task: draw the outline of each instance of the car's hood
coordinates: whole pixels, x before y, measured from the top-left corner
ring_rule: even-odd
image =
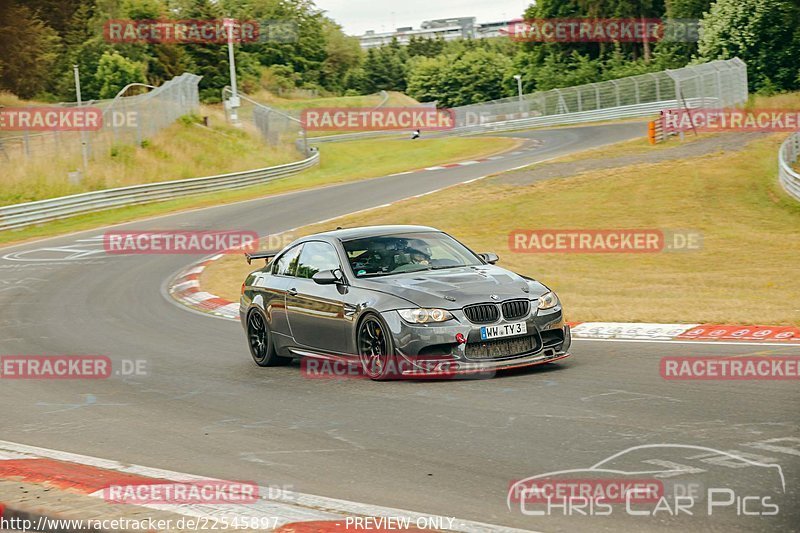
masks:
[[[362,279],[357,282],[362,287],[381,291],[401,297],[421,307],[453,309],[476,303],[507,300],[513,298],[537,298],[549,290],[544,285],[499,267],[491,265],[425,271]]]

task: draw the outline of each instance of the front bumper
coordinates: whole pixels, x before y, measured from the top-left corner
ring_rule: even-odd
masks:
[[[571,340],[570,327],[564,323],[562,308],[558,305],[552,309],[542,311],[534,309],[527,318],[514,321],[499,320],[491,325],[499,325],[525,320],[528,334],[516,337],[505,337],[501,340],[517,339],[530,336],[530,348],[520,353],[498,353],[495,348],[491,356],[485,354],[490,350],[484,349],[494,341],[482,341],[480,333],[481,325],[470,323],[461,311],[452,311],[455,319],[441,324],[411,324],[401,319],[396,311],[384,312],[383,316],[392,334],[400,372],[404,376],[429,376],[493,372],[499,370],[544,364],[568,357]],[[459,334],[463,335],[467,343],[458,343],[455,337]],[[475,355],[475,351],[483,351],[479,357]]]

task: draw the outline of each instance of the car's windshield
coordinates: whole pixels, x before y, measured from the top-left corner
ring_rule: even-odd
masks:
[[[450,236],[440,232],[418,232],[377,236],[350,240],[343,243],[351,266],[356,277],[382,276],[407,272],[478,265],[482,263],[472,252]]]

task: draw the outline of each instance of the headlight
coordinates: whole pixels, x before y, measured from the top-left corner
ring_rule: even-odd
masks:
[[[441,309],[432,309],[419,308],[415,309],[402,309],[397,311],[406,322],[420,324],[442,322],[452,319],[453,315],[448,311]]]
[[[538,309],[549,309],[555,307],[559,302],[558,298],[554,292],[550,291],[541,296],[539,299]]]

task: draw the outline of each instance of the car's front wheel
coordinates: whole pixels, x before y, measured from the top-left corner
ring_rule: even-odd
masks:
[[[392,338],[382,319],[373,313],[369,313],[360,321],[357,333],[357,341],[359,357],[365,375],[374,380],[390,379],[396,375],[397,371]]]
[[[248,343],[252,357],[256,364],[263,367],[286,365],[291,361],[291,358],[279,356],[275,349],[271,332],[264,316],[258,309],[254,309],[249,312],[247,320],[247,333]]]

